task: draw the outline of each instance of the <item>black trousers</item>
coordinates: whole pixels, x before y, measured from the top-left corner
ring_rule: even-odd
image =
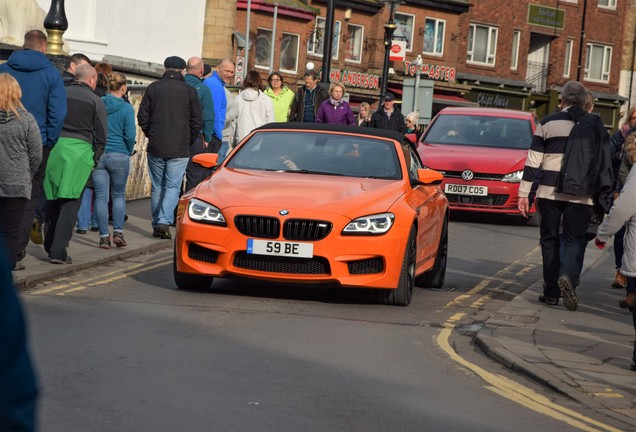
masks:
[[[51,258],[63,260],[67,259],[67,252],[70,240],[71,240],[79,208],[81,204],[81,198],[79,199],[67,199],[47,200],[45,211],[45,219],[46,229],[44,241],[44,248]]]
[[[24,211],[26,205],[28,201],[26,198],[16,197],[0,197],[0,236],[4,237],[5,243],[8,251],[10,268],[13,269],[15,265],[21,258],[21,251],[18,247],[21,230]]]
[[[192,157],[197,154],[206,153],[218,153],[221,143],[214,135],[212,140],[206,149],[203,145],[203,141],[202,136],[199,136],[195,142],[190,148],[190,159],[186,168],[185,191],[189,191],[198,185],[199,183],[212,174],[212,170],[201,166],[192,162]]]
[[[559,277],[566,276],[574,283],[578,281],[581,273],[587,240],[586,235],[588,225],[592,212],[592,206],[547,199],[538,199],[537,204],[541,215],[540,240],[543,262],[543,275],[545,284],[544,295],[551,298],[560,298],[560,290],[557,284]],[[562,234],[559,232],[562,226]]]
[[[18,253],[21,255],[25,251],[30,239],[30,233],[32,228],[35,211],[42,196],[45,173],[47,163],[51,149],[50,147],[43,147],[42,155],[42,159],[37,171],[32,179],[31,199],[25,204],[17,246]]]

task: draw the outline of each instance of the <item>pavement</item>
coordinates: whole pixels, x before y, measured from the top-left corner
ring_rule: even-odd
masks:
[[[26,270],[13,271],[14,284],[19,288],[25,288],[58,277],[102,264],[117,260],[124,259],[173,247],[173,241],[160,239],[152,237],[152,231],[150,213],[150,199],[141,199],[127,202],[126,212],[129,217],[124,226],[124,236],[128,246],[122,248],[98,249],[99,233],[89,231],[83,235],[74,233],[67,252],[72,259],[72,264],[51,264],[42,246],[29,243],[24,260]],[[112,239],[112,226],[110,226],[111,237]],[[174,234],[174,227],[170,230]]]
[[[613,278],[613,251],[610,242],[602,252],[590,243],[587,249],[581,283],[577,290],[579,305],[577,312],[568,311],[562,306],[549,306],[536,301],[542,290],[542,280],[537,281],[490,317],[476,334],[475,342],[487,355],[511,369],[528,377],[592,409],[604,412],[631,426],[631,430],[636,430],[636,372],[629,370],[635,338],[631,314],[619,308],[617,302],[624,294],[624,290],[610,288]],[[25,260],[26,270],[13,272],[14,280],[18,288],[26,288],[57,277],[101,264],[170,248],[174,242],[152,237],[149,198],[127,202],[128,219],[124,233],[128,246],[123,248],[98,249],[98,233],[89,231],[86,235],[74,234],[69,248],[72,264],[55,265],[49,263],[46,254],[41,246],[29,244]]]

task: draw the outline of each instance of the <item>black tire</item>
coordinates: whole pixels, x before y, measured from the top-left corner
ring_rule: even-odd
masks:
[[[440,288],[444,285],[447,262],[448,252],[448,220],[446,217],[443,226],[437,253],[434,265],[431,270],[426,272],[415,279],[416,286],[425,287]]]
[[[173,272],[174,280],[178,288],[182,290],[191,290],[195,291],[209,289],[215,277],[196,274],[185,273],[177,271],[176,262],[176,245],[173,251]]]
[[[378,290],[378,299],[380,303],[384,304],[400,306],[408,306],[412,299],[413,290],[415,285],[416,246],[416,230],[414,226],[410,230],[399,279],[396,289]]]

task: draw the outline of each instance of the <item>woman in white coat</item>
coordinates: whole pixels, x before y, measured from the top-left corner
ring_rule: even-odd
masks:
[[[632,133],[627,137],[623,150],[628,160],[632,165],[619,196],[599,227],[595,243],[600,249],[604,248],[606,241],[625,225],[626,229],[624,240],[624,250],[620,272],[627,277],[627,296],[619,301],[619,307],[631,309],[635,331],[636,329],[636,203],[636,169],[633,164],[636,163],[636,133]],[[635,344],[631,369],[636,371],[636,346]]]
[[[236,126],[236,142],[238,143],[254,129],[271,122],[275,122],[274,111],[274,107],[272,101],[262,90],[262,81],[259,73],[254,70],[250,70],[243,82],[243,89],[239,94],[237,98],[238,102],[238,116]]]

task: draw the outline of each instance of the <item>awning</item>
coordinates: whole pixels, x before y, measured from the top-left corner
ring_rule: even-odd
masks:
[[[402,95],[403,93],[403,92],[402,88],[396,88],[388,87],[387,90],[397,95]]]
[[[480,105],[476,102],[473,102],[458,96],[449,95],[434,93],[433,96],[433,103],[448,106],[463,106],[476,107]]]

